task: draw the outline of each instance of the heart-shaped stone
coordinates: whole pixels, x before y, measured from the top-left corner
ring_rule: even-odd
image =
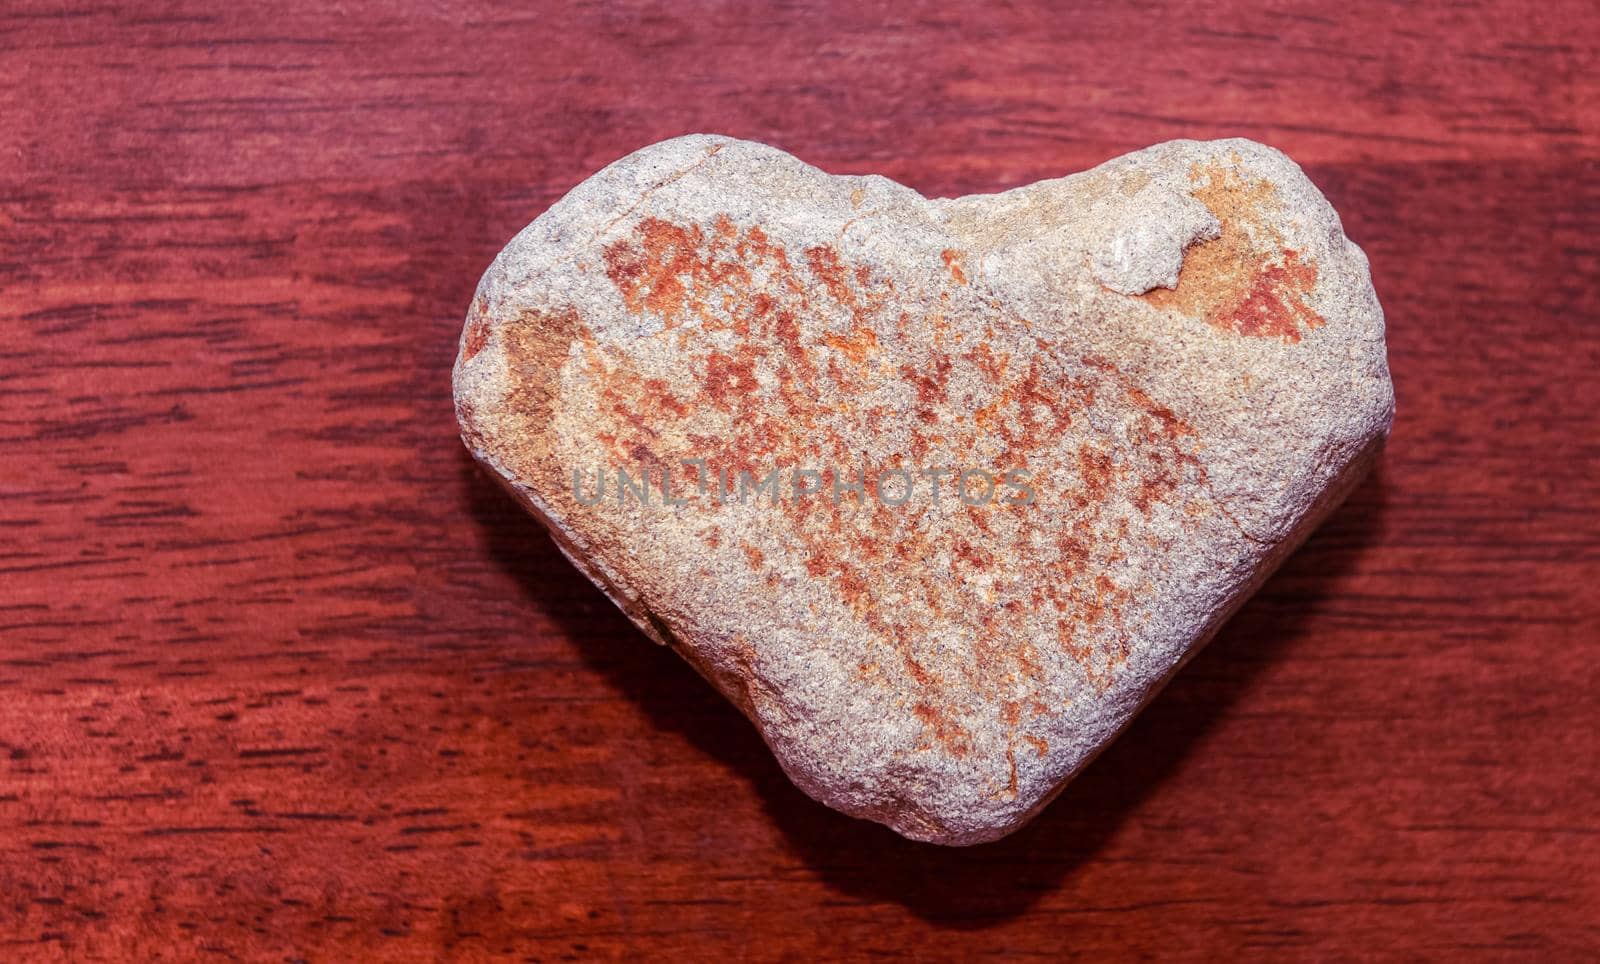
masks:
[[[997,838],[1025,822],[1101,749],[1349,489],[1378,453],[1393,416],[1381,314],[1363,257],[1324,198],[1285,155],[1246,140],[1164,143],[1079,174],[990,196],[932,200],[883,177],[831,176],[771,147],[721,137],[687,136],[645,148],[593,175],[517,236],[486,271],[469,313],[455,370],[455,402],[466,445],[547,526],[557,545],[651,638],[674,648],[754,721],[792,779],[817,800],[919,839],[959,845]]]

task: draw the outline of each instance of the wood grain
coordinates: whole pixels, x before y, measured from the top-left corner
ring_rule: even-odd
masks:
[[[1587,0],[1468,2],[1408,9],[1386,3],[1035,5],[849,2],[535,5],[358,1],[245,5],[20,0],[0,11],[0,954],[4,959],[709,958],[1174,956],[1588,958],[1600,951],[1600,412],[1600,12]],[[836,172],[882,172],[933,195],[1004,189],[1176,136],[1251,135],[1300,159],[1369,254],[1387,312],[1399,415],[1383,466],[1118,742],[1031,827],[996,845],[953,851],[913,844],[821,808],[789,785],[750,727],[672,654],[646,643],[470,463],[455,437],[447,377],[476,277],[511,234],[598,166],[646,143],[696,129],[762,139]]]

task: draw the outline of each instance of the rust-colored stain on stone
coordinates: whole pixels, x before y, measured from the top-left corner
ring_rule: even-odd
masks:
[[[462,353],[462,361],[469,361],[482,351],[487,344],[490,332],[486,305],[482,297],[475,299],[466,328]]]
[[[949,693],[1011,693],[1040,682],[1036,645],[1053,644],[1079,662],[1087,679],[1103,688],[1127,658],[1137,625],[1129,619],[1142,586],[1118,573],[1129,525],[1168,503],[1189,519],[1213,511],[1184,420],[1145,395],[1115,364],[1043,338],[974,291],[953,251],[944,252],[949,278],[938,291],[912,291],[822,244],[793,259],[757,225],[737,226],[725,215],[707,227],[648,218],[605,249],[605,272],[630,311],[663,319],[653,352],[672,352],[673,383],[640,372],[625,350],[579,334],[583,348],[566,359],[593,388],[599,406],[587,428],[620,463],[675,464],[678,458],[705,458],[716,485],[735,486],[740,470],[759,478],[774,467],[839,467],[841,487],[857,483],[877,497],[876,473],[886,468],[971,467],[1029,471],[1036,498],[1032,507],[998,498],[980,507],[959,504],[952,475],[938,504],[923,498],[897,508],[849,493],[837,503],[827,496],[836,479],[823,475],[824,495],[770,506],[788,517],[783,557],[812,578],[824,580],[917,687],[910,698],[934,745],[959,756],[968,746]],[[1092,421],[1105,446],[1064,446],[1063,432]],[[775,564],[772,554],[745,542],[742,556],[756,573]],[[876,452],[890,439],[898,453],[888,464],[861,462],[869,440]],[[526,402],[547,415],[550,375],[529,375],[547,384]],[[871,391],[886,378],[904,390],[890,399]],[[691,322],[705,331],[695,338],[675,337]],[[560,492],[570,468],[548,480]],[[1049,709],[1035,698],[1025,704],[1036,715]],[[1175,294],[1194,298],[1192,283]]]
[[[1192,245],[1185,253],[1176,289],[1157,288],[1141,296],[1153,305],[1202,319],[1215,327],[1249,337],[1273,337],[1292,343],[1300,342],[1303,331],[1321,327],[1326,321],[1309,307],[1308,299],[1317,282],[1318,270],[1297,251],[1284,247],[1281,235],[1265,216],[1279,206],[1276,190],[1270,182],[1247,180],[1227,166],[1194,167],[1190,178],[1198,185],[1192,192],[1221,223],[1220,237]]]
[[[952,279],[957,283],[963,285],[969,283],[962,267],[962,253],[954,249],[944,249],[941,253],[941,257]]]
[[[964,728],[950,719],[937,708],[925,702],[915,704],[913,711],[929,730],[933,741],[944,747],[951,755],[959,758],[967,755],[970,750],[970,736]]]
[[[669,326],[681,318],[686,307],[697,311],[705,309],[702,299],[710,286],[750,280],[737,262],[723,265],[730,277],[707,276],[702,265],[696,265],[697,252],[707,238],[699,225],[686,227],[655,218],[648,218],[639,223],[634,242],[616,242],[606,247],[604,254],[607,274],[623,295],[630,312],[649,311],[664,318]],[[712,226],[717,238],[725,239],[732,226],[726,219],[721,219]],[[752,237],[749,242],[753,247],[763,242]]]
[[[836,252],[830,246],[813,246],[805,250],[805,257],[813,275],[825,286],[829,294],[837,301],[844,304],[854,304],[852,289],[846,284],[846,272]]]
[[[876,334],[872,329],[864,327],[848,335],[827,334],[824,339],[825,344],[844,355],[857,365],[867,363],[868,357],[879,352],[879,347]]]

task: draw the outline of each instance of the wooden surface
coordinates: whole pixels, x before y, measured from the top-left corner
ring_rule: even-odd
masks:
[[[1015,4],[589,4],[564,10],[486,3],[127,4],[12,0],[0,14],[0,959],[431,959],[462,956],[752,958],[1188,955],[1579,958],[1600,953],[1600,385],[1600,18],[1591,2],[1466,2],[1418,10],[1368,0],[1320,5],[1152,4],[1053,11]],[[654,140],[696,129],[764,139],[836,172],[882,172],[933,195],[995,190],[1077,169],[1169,137],[1247,135],[1285,149],[1305,166],[1368,253],[1387,316],[1399,416],[1383,466],[1118,742],[1033,825],[1003,842],[969,850],[930,849],[816,806],[788,783],[746,722],[675,658],[637,634],[468,460],[455,435],[448,380],[463,312],[482,268],[511,235],[598,166]]]

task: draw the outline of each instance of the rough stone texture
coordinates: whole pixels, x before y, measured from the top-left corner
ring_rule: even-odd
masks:
[[[560,548],[654,640],[675,648],[755,722],[792,779],[817,800],[923,840],[962,845],[997,838],[1024,823],[1100,750],[1347,491],[1377,455],[1393,416],[1381,317],[1362,252],[1344,237],[1336,213],[1289,158],[1251,141],[1168,142],[1068,177],[993,195],[934,201],[882,177],[833,177],[771,147],[698,134],[661,143],[619,160],[583,183],[515,238],[486,272],[470,309],[455,371],[455,401],[466,445],[547,526]],[[953,478],[914,477],[911,500],[892,476],[876,491],[877,473],[894,468],[1018,471],[1035,498],[1003,484],[983,506],[960,501]],[[784,498],[721,502],[717,491],[745,469],[757,481],[776,468]],[[618,492],[616,468],[650,479],[649,506]],[[793,497],[792,469],[823,469],[820,495]],[[599,470],[610,486],[592,506]]]

